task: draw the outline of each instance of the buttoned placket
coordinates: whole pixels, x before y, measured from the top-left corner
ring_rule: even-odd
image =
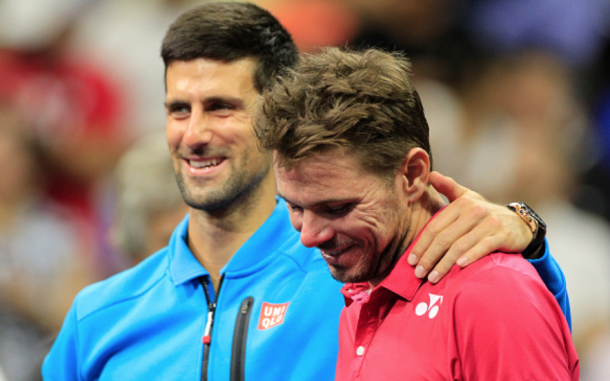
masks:
[[[397,296],[389,290],[382,288],[372,291],[369,301],[361,305],[353,351],[353,365],[352,369],[356,369],[354,376],[354,380],[358,380],[369,349],[376,333],[385,318],[391,309]]]

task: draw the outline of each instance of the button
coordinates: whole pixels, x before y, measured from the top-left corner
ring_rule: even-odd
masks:
[[[356,352],[358,356],[362,356],[364,354],[365,350],[366,349],[362,346],[360,346],[358,347]]]

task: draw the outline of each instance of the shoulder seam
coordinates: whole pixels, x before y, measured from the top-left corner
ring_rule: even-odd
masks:
[[[301,272],[306,273],[305,269],[303,267],[299,262],[286,252],[287,251],[282,250],[281,253],[281,255],[287,258],[296,265],[296,266]]]
[[[79,324],[91,316],[97,313],[114,306],[134,299],[138,298],[149,291],[153,288],[164,279],[167,275],[167,271],[164,271],[162,275],[154,282],[150,286],[138,293],[134,295],[129,296],[114,302],[95,309],[87,314],[81,318],[76,315],[76,319]]]
[[[493,266],[486,266],[480,269],[476,273],[469,276],[463,281],[461,285],[456,291],[461,290],[468,285],[472,283],[472,281],[478,277],[484,276],[485,273],[491,271],[495,268],[501,268],[510,271],[515,274],[520,274],[517,276],[522,276],[527,278],[535,282],[540,281],[529,274],[514,268],[498,262],[492,257],[489,258]],[[498,254],[509,255],[509,254],[498,253]]]

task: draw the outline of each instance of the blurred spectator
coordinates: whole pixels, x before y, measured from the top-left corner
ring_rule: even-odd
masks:
[[[423,77],[414,77],[414,83],[423,102],[426,106],[426,116],[430,129],[430,141],[433,148],[433,165],[434,169],[446,175],[454,177],[460,181],[468,152],[465,148],[467,145],[466,138],[463,128],[464,109],[461,98],[452,88],[437,80]]]
[[[80,235],[89,237],[89,254],[99,260],[98,267],[103,274],[108,275],[116,270],[106,238],[109,223],[106,219],[105,186],[106,177],[131,138],[123,123],[122,94],[105,73],[68,47],[75,23],[91,0],[3,0],[0,15],[0,25],[7,29],[0,42],[4,47],[0,52],[0,100],[17,108],[27,117],[27,121],[41,149],[41,159],[44,190],[53,200],[77,214],[82,220]]]
[[[583,184],[576,200],[578,206],[590,212],[600,215],[610,222],[610,28],[606,35],[605,48],[590,77],[589,84],[591,91],[592,115],[594,119],[595,134],[590,144],[591,160],[583,175]]]
[[[341,0],[291,0],[289,1],[260,1],[260,3],[276,17],[291,35],[300,52],[310,53],[320,47],[327,46],[344,46],[354,38],[358,30],[358,21],[357,16],[348,5]]]
[[[118,186],[118,212],[112,235],[113,242],[127,256],[130,265],[134,265],[153,253],[166,246],[174,229],[186,214],[188,209],[183,200],[175,180],[173,166],[170,157],[166,139],[164,133],[152,133],[145,136],[124,155],[117,166],[116,175]]]
[[[547,50],[559,56],[570,65],[582,68],[591,65],[598,56],[603,42],[603,35],[609,25],[610,5],[606,0],[531,0],[525,1],[503,0],[466,0],[469,4],[468,16],[464,21],[475,40],[484,50],[497,53],[530,49]]]
[[[590,132],[584,110],[574,93],[572,73],[557,56],[537,51],[526,51],[498,57],[481,66],[479,72],[473,73],[460,92],[462,102],[461,127],[462,147],[465,155],[459,174],[452,174],[497,202],[506,202],[512,187],[525,185],[517,182],[522,159],[521,153],[526,149],[541,150],[545,147],[530,146],[531,142],[538,141],[540,136],[547,136],[550,130],[558,134],[551,141],[564,151],[577,174],[582,160],[582,149]]]
[[[0,198],[0,365],[10,381],[30,380],[31,375],[39,374],[39,367],[50,343],[47,338],[58,331],[75,295],[81,288],[97,279],[92,274],[92,267],[81,254],[85,247],[78,234],[78,221],[66,210],[44,198],[39,188],[40,169],[37,151],[18,115],[3,106],[0,110]]]
[[[269,0],[259,2],[268,8],[282,23],[292,35],[300,50],[304,52],[310,52],[321,46],[339,46],[350,45],[357,48],[374,47],[390,50],[400,50],[406,52],[412,63],[418,76],[450,81],[455,79],[456,69],[469,51],[465,34],[458,30],[456,20],[460,2],[456,3],[448,0],[373,0]]]
[[[470,39],[461,26],[460,22],[463,11],[463,1],[435,0],[422,1],[418,0],[382,0],[378,1],[360,0],[344,0],[345,4],[351,8],[358,16],[360,25],[359,31],[350,43],[354,47],[374,47],[405,52],[412,62],[415,78],[422,77],[436,80],[446,84],[454,84],[458,79],[463,66],[473,53],[473,46]]]
[[[571,305],[574,341],[580,356],[582,369],[586,369],[591,360],[597,338],[610,328],[610,226],[606,221],[576,208],[571,201],[577,188],[583,145],[589,132],[588,121],[574,93],[571,71],[557,56],[537,51],[529,51],[494,59],[477,78],[479,82],[471,82],[464,98],[462,140],[465,144],[463,165],[456,177],[477,189],[484,189],[483,193],[490,199],[503,203],[513,200],[525,200],[547,221],[550,249],[564,271]]]
[[[88,11],[77,20],[71,46],[107,68],[124,86],[127,107],[125,116],[132,132],[137,136],[149,132],[152,126],[159,126],[159,122],[165,120],[163,104],[164,100],[164,67],[160,55],[160,43],[170,23],[183,11],[199,2],[198,0],[106,0],[95,2]]]

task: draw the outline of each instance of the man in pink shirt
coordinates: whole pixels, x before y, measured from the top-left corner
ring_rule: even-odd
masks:
[[[439,282],[433,283],[417,278],[407,260],[419,234],[427,224],[434,224],[436,209],[429,183],[432,162],[426,121],[420,99],[410,81],[410,64],[403,56],[376,51],[348,52],[330,48],[319,54],[307,56],[293,72],[286,76],[265,93],[262,108],[255,127],[263,148],[273,151],[279,193],[288,203],[292,225],[300,232],[302,244],[320,249],[333,277],[347,284],[342,289],[347,304],[341,315],[339,335],[340,346],[336,374],[336,380],[450,379],[455,380],[578,380],[579,365],[568,325],[554,297],[550,294],[532,266],[519,255],[493,254],[465,268],[456,266]],[[524,204],[513,205],[537,231],[536,215]],[[475,246],[483,242],[463,243]]]

